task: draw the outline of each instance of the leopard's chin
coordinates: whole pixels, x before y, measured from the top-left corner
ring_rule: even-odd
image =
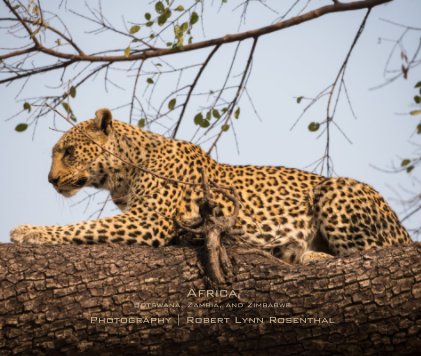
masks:
[[[57,192],[67,198],[74,196],[80,190],[79,188],[75,189],[73,188],[69,189],[63,188],[56,188]]]

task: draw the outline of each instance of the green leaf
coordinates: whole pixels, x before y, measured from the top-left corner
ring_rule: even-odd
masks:
[[[130,28],[129,32],[130,34],[134,34],[138,32],[140,30],[140,26],[136,25],[134,25]]]
[[[199,18],[199,16],[196,12],[192,12],[192,13],[190,17],[190,24],[193,25],[198,22]]]
[[[304,96],[300,96],[296,98],[296,101],[299,105],[301,101],[302,101],[303,97]]]
[[[184,7],[181,5],[179,5],[173,10],[181,12],[184,11]]]
[[[311,122],[308,127],[309,131],[314,132],[318,131],[320,127],[320,123],[315,122]]]
[[[137,125],[139,128],[143,128],[144,127],[146,123],[146,119],[145,118],[141,118],[138,122]]]
[[[410,173],[414,168],[414,166],[409,166],[406,170],[407,173]]]
[[[31,112],[31,105],[27,102],[26,101],[23,105],[23,109],[29,111],[27,112]]]
[[[75,98],[76,94],[76,88],[73,86],[71,86],[69,92],[71,97],[74,98]]]
[[[210,121],[212,113],[210,112],[212,111],[208,111],[206,114],[206,120]]]
[[[223,132],[228,131],[230,126],[227,124],[223,124],[225,125],[222,125],[221,129]]]
[[[421,114],[421,110],[415,110],[413,111],[412,112],[411,110],[410,115],[414,116],[419,115]]]
[[[164,12],[165,8],[162,2],[160,1],[159,1],[155,4],[155,8],[156,12],[160,14]]]
[[[63,102],[62,105],[65,110],[67,113],[71,113],[72,111],[72,110],[69,104],[65,102]]]
[[[222,108],[221,112],[222,110],[222,113],[226,114],[225,113],[229,110],[227,109],[229,108],[226,107]]]
[[[418,124],[417,127],[417,134],[421,134],[421,124]]]
[[[203,128],[206,128],[210,126],[210,122],[207,120],[202,120],[199,125]]]
[[[221,116],[218,110],[217,109],[213,109],[212,112],[212,113],[214,117],[214,118],[219,119]]]
[[[144,14],[146,20],[149,21],[151,18],[151,14],[148,12]]]
[[[130,57],[130,54],[131,50],[130,46],[128,47],[124,50],[124,55],[126,58]]]
[[[199,114],[196,114],[194,118],[194,123],[197,125],[201,125],[199,124],[203,121],[203,117],[202,113],[197,113]]]
[[[404,159],[403,161],[402,159],[401,166],[402,167],[404,167],[410,164],[411,161],[408,159]]]
[[[24,131],[28,128],[28,124],[24,123],[22,123],[18,124],[15,128],[15,131],[19,132],[23,132]]]
[[[415,103],[420,104],[421,102],[421,97],[419,96],[414,96],[414,99]]]
[[[235,119],[238,119],[240,115],[240,107],[237,107],[237,108],[234,114]]]
[[[147,27],[151,27],[154,23],[153,21],[148,21],[146,24]]]
[[[420,81],[416,83],[415,88],[421,88],[421,81]]]
[[[176,104],[176,98],[174,98],[170,100],[168,104],[168,106],[169,110],[173,110]]]
[[[165,13],[163,14],[158,17],[158,21],[157,22],[159,26],[160,26],[164,25],[168,18],[166,14]]]
[[[155,81],[151,78],[147,78],[146,82],[149,84],[153,84],[154,82]]]
[[[188,30],[188,26],[189,26],[187,22],[185,22],[180,26],[180,30],[183,32],[186,32]]]

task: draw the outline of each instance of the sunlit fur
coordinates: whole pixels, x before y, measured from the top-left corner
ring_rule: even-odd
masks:
[[[284,167],[236,166],[217,163],[199,147],[189,142],[169,139],[113,119],[109,109],[99,109],[95,118],[80,123],[64,134],[54,147],[49,180],[57,191],[65,196],[73,196],[81,187],[90,186],[109,191],[115,204],[123,211],[120,215],[63,226],[41,226],[21,225],[11,232],[12,240],[21,243],[111,243],[142,244],[158,247],[168,244],[178,233],[175,219],[186,220],[198,217],[197,201],[203,194],[199,185],[190,186],[183,183],[201,183],[201,170],[205,171],[209,181],[217,185],[234,187],[239,195],[241,206],[236,225],[245,234],[226,240],[261,248],[290,263],[301,263],[320,258],[344,255],[374,247],[410,243],[411,239],[396,215],[380,194],[368,185],[349,178],[327,178],[297,169]],[[224,214],[232,214],[234,206],[221,193],[214,193],[214,198],[221,207]],[[162,177],[171,178],[179,183],[170,182]]]

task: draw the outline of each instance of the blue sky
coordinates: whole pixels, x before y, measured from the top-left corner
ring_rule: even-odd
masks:
[[[292,131],[290,129],[304,107],[304,103],[296,104],[295,96],[311,97],[333,82],[364,15],[364,11],[330,15],[259,39],[247,88],[262,120],[258,120],[245,96],[241,104],[241,115],[235,126],[239,153],[231,129],[223,138],[218,148],[218,161],[235,164],[280,165],[304,168],[323,155],[324,139],[306,130],[309,122],[323,120],[327,102],[321,102],[309,111]],[[421,175],[416,169],[411,173],[390,174],[377,170],[373,166],[388,169],[413,153],[417,138],[413,134],[417,119],[400,113],[410,112],[415,83],[421,80],[421,71],[417,69],[409,73],[408,80],[400,79],[381,89],[369,89],[384,82],[384,66],[392,46],[386,39],[398,39],[403,29],[382,21],[381,18],[420,27],[421,2],[414,0],[396,0],[373,10],[365,30],[352,55],[345,79],[357,120],[353,116],[345,99],[340,102],[335,120],[351,139],[352,145],[336,130],[332,130],[331,147],[336,175],[352,177],[370,184],[383,194],[399,214],[403,212],[397,195],[420,191],[415,179]],[[68,123],[59,120],[53,121],[52,115],[42,118],[34,136],[31,130],[24,133],[16,133],[13,127],[27,119],[25,113],[10,121],[5,120],[21,109],[22,103],[16,96],[20,86],[16,83],[0,89],[3,106],[0,124],[0,163],[2,170],[0,177],[1,212],[0,241],[7,242],[10,229],[19,224],[27,223],[37,225],[70,223],[86,219],[99,208],[106,195],[102,195],[88,206],[76,203],[88,195],[85,190],[69,200],[59,196],[46,180],[51,160],[51,148],[61,135],[50,127],[68,130]],[[129,101],[134,80],[124,72],[113,73],[113,80],[126,90],[111,87],[105,90],[103,80],[99,77],[80,89],[71,104],[79,120],[93,117],[95,110],[101,107],[115,108]],[[208,39],[237,31],[240,12],[232,10],[239,1],[231,1],[218,12],[218,6],[211,7],[208,1],[205,10],[204,29]],[[118,36],[106,34],[96,36],[83,34],[83,30],[94,28],[80,19],[69,15],[66,20],[69,27],[84,48],[94,51],[103,48],[125,48],[128,44]],[[149,2],[120,1],[103,3],[105,15],[118,26],[131,21],[143,21],[143,13],[151,9]],[[197,93],[216,88],[222,83],[236,44],[229,44],[218,52],[199,82]],[[253,3],[242,31],[271,23],[277,16],[264,7]],[[53,84],[57,74],[35,76],[25,88],[20,98],[51,91],[47,86]],[[178,137],[190,140],[194,131],[193,118],[203,103],[196,96],[189,106]],[[182,54],[167,59],[174,65],[202,61],[210,50],[202,50],[194,53]],[[155,90],[153,100],[157,103],[166,97],[177,77],[173,76],[162,80]],[[234,73],[240,73],[251,44],[250,40],[241,45]],[[404,40],[410,54],[419,39],[419,32]],[[73,10],[84,11],[84,2],[78,0],[67,3]],[[113,112],[116,119],[127,120],[128,107]],[[2,46],[12,46],[13,42],[2,32]],[[202,30],[196,27],[194,35],[196,42],[203,37]],[[162,126],[154,125],[149,129],[161,133],[167,131]],[[111,204],[106,208],[105,215],[118,213]],[[392,63],[399,68],[401,57],[395,56]],[[141,80],[139,94],[145,90],[147,84]],[[314,1],[313,6],[319,6],[330,1]],[[0,4],[0,13],[4,16],[7,10]],[[194,75],[193,71],[185,76],[186,81]],[[416,223],[416,218],[408,222],[408,227]]]

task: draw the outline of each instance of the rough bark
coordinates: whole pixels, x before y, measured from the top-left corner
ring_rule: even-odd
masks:
[[[120,354],[257,354],[290,354],[400,354],[417,352],[421,347],[421,244],[370,251],[363,254],[300,266],[288,266],[255,251],[233,248],[227,250],[232,260],[234,277],[228,291],[236,291],[238,297],[188,297],[189,290],[207,289],[200,260],[200,248],[170,247],[155,249],[143,247],[105,246],[28,246],[5,244],[0,246],[0,354],[93,354],[103,355]],[[116,318],[169,318],[169,322],[162,325],[154,323],[113,323],[91,323],[91,317]],[[201,324],[187,324],[187,317],[202,318],[226,318],[223,323]],[[248,307],[249,302],[290,303],[283,307]],[[179,303],[180,306],[158,307],[152,303]],[[306,323],[288,323],[288,318],[305,318]],[[218,303],[219,307],[195,307],[200,303]],[[244,303],[243,307],[229,307],[226,303]],[[281,323],[269,323],[270,317],[275,317]],[[324,318],[334,323],[323,323]],[[321,318],[319,322],[309,318]],[[263,324],[256,318],[263,318]]]

